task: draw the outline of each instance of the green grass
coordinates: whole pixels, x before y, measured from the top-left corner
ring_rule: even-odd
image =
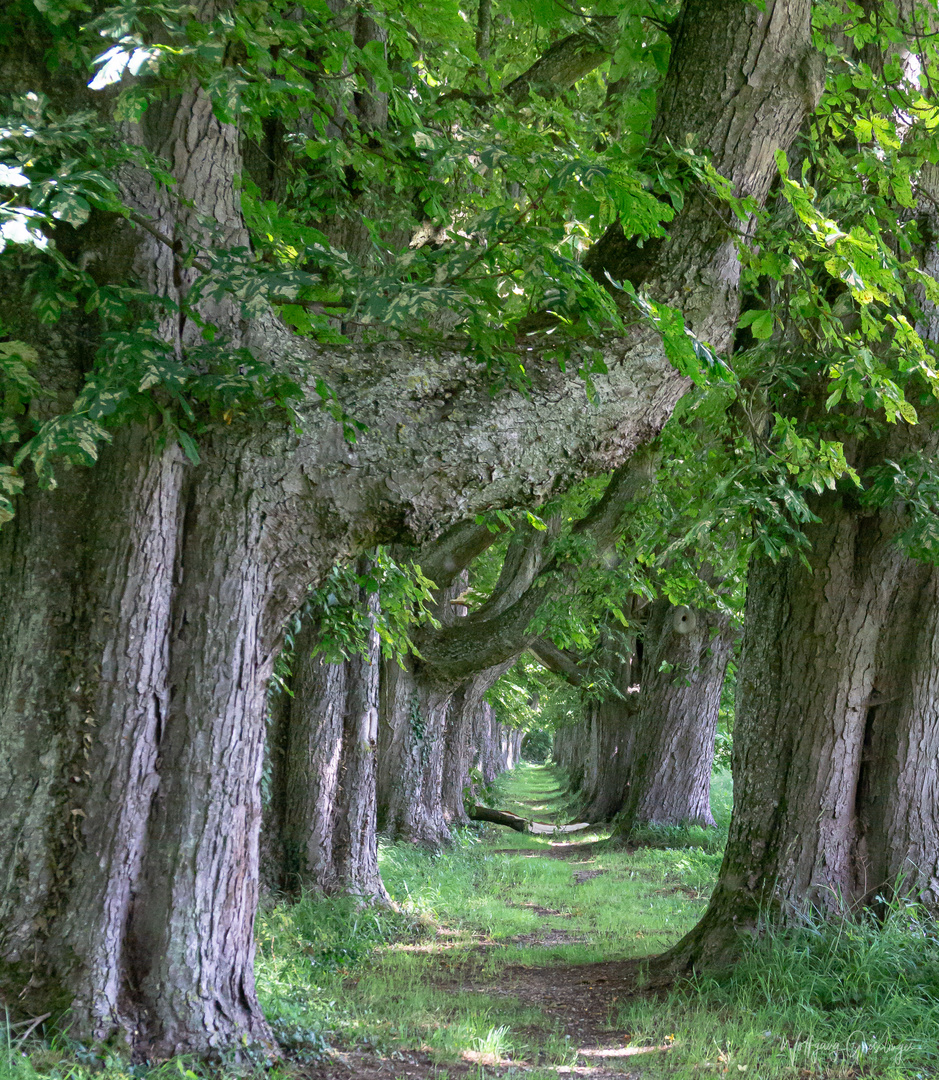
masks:
[[[757,941],[725,982],[700,980],[695,987],[673,993],[665,1003],[644,1002],[621,1010],[616,1022],[649,1043],[674,1035],[674,1044],[664,1076],[699,1077],[703,1061],[711,1067],[766,1077],[829,1076],[834,1078],[870,1076],[888,1080],[939,1076],[939,941],[934,920],[916,908],[896,903],[882,924],[852,921],[834,925],[807,920],[804,927]]]
[[[523,763],[513,771],[501,774],[488,788],[489,802],[500,809],[539,821],[564,825],[569,819],[567,812],[569,798],[560,784],[556,770]]]
[[[550,838],[526,836],[493,827],[464,833],[453,847],[435,856],[403,845],[382,848],[382,873],[400,912],[375,917],[375,929],[358,929],[362,957],[348,976],[339,968],[320,976],[315,994],[305,995],[295,1020],[320,1026],[324,1038],[345,1044],[368,1043],[386,1054],[420,1048],[431,1051],[444,1068],[469,1052],[528,1063],[518,1076],[557,1076],[556,1067],[601,1062],[580,1056],[556,1017],[520,1000],[488,993],[504,971],[617,960],[660,952],[696,922],[716,877],[730,812],[730,777],[717,775],[711,793],[717,830],[672,829],[653,835],[654,845],[626,853],[598,844],[567,859],[549,858]],[[761,1078],[850,1077],[916,1078],[939,1075],[939,942],[933,922],[913,908],[897,907],[881,926],[860,923],[814,924],[755,942],[727,981],[702,980],[659,999],[639,999],[614,1008],[605,1024],[611,1043],[634,1048],[668,1047],[642,1056],[602,1059],[607,1068],[629,1071],[640,1060],[642,1077],[692,1077],[747,1074]],[[524,765],[498,782],[497,805],[543,821],[563,819],[565,804],[552,770]],[[276,990],[279,1003],[290,999],[290,977]],[[603,840],[602,834],[564,838],[575,842]],[[280,912],[287,925],[310,919]],[[575,940],[541,941],[555,931]],[[574,874],[602,871],[578,883]]]
[[[461,980],[491,986],[505,967],[592,963],[656,953],[693,925],[703,909],[719,860],[714,854],[692,849],[655,849],[630,854],[601,845],[570,859],[551,858],[551,838],[527,836],[493,826],[464,831],[450,849],[434,854],[406,845],[384,845],[379,856],[383,878],[399,913],[367,913],[341,930],[352,909],[312,900],[265,914],[259,928],[258,983],[266,1009],[280,1036],[299,1048],[306,1038],[313,1052],[325,1042],[367,1042],[381,1050],[429,1048],[444,1062],[469,1052],[569,1065],[574,1052],[558,1024],[538,1009],[502,996],[495,1006],[490,994],[457,989]],[[498,781],[492,798],[501,807],[544,821],[565,820],[563,794],[553,770],[525,765]],[[606,834],[588,833],[562,838],[579,844],[603,839]],[[575,875],[586,872],[597,874],[579,883]],[[542,943],[553,932],[562,939]],[[368,963],[356,962],[370,952]]]
[[[516,1080],[557,1080],[557,1067],[598,1066],[651,1079],[747,1075],[765,1080],[876,1078],[906,1080],[939,1076],[939,937],[932,919],[914,907],[895,904],[881,923],[815,923],[754,941],[729,978],[721,982],[702,979],[662,997],[594,998],[602,1015],[593,1016],[592,1043],[580,1041],[568,1015],[546,1007],[536,996],[518,997],[520,975],[550,988],[578,977],[549,974],[550,967],[613,961],[659,953],[692,926],[702,912],[717,874],[730,811],[730,777],[719,773],[711,789],[717,830],[671,829],[651,835],[652,846],[626,851],[605,844],[602,832],[562,838],[579,846],[560,859],[550,837],[530,837],[492,826],[464,830],[450,849],[433,854],[405,845],[383,845],[379,861],[395,910],[362,908],[349,901],[310,899],[263,911],[258,921],[257,981],[264,1008],[291,1059],[273,1074],[287,1080],[339,1047],[380,1055],[389,1067],[416,1051],[436,1061],[440,1080],[456,1065],[471,1061],[473,1080],[496,1076],[492,1065],[511,1060]],[[80,1048],[64,1039],[23,1041],[14,1028],[0,1044],[0,1080],[166,1080],[224,1074],[181,1059],[153,1068],[131,1067],[113,1050]],[[549,768],[525,765],[499,780],[493,795],[498,805],[545,822],[567,818],[558,774]]]

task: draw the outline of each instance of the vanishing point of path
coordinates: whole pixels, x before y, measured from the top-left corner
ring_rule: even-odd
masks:
[[[518,834],[492,825],[468,856],[478,864],[479,895],[458,898],[454,915],[441,908],[434,929],[422,941],[390,946],[372,962],[373,973],[356,972],[347,980],[350,996],[389,993],[389,1012],[408,1008],[407,995],[413,995],[413,1021],[403,1042],[381,1039],[332,1051],[330,1062],[304,1068],[305,1075],[316,1080],[398,1080],[506,1077],[529,1080],[581,1076],[604,1080],[642,1077],[655,1058],[660,1065],[671,1050],[668,1037],[637,1037],[621,1014],[650,991],[642,989],[642,958],[661,951],[694,921],[706,900],[706,889],[687,882],[661,857],[612,851],[596,833],[575,840]],[[535,820],[561,824],[569,820],[556,776],[549,767],[524,766],[510,777],[498,796],[498,807]],[[450,1046],[441,1053],[439,1038],[418,1042],[419,1031],[440,1034],[449,1024]],[[483,1036],[464,1018],[482,1013],[491,1027]],[[460,1048],[459,1032],[467,1031],[466,1047]]]

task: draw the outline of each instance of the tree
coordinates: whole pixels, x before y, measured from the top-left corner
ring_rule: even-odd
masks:
[[[567,771],[581,807],[578,815],[591,822],[617,821],[615,835],[624,840],[640,825],[713,824],[710,809],[710,784],[721,691],[735,634],[728,614],[672,604],[663,596],[652,602],[643,619],[638,649],[635,637],[606,630],[591,661],[601,665],[609,682],[604,693],[587,701],[587,714],[568,739],[561,737],[556,760]],[[547,667],[581,683],[589,670],[586,663],[540,639],[532,649]]]
[[[906,515],[892,506],[876,513],[860,513],[856,501],[834,492],[813,503],[820,520],[806,529],[812,547],[805,566],[793,559],[757,559],[751,569],[734,730],[735,807],[719,881],[705,918],[672,953],[680,965],[721,965],[740,948],[740,934],[765,918],[787,918],[807,907],[841,913],[889,896],[894,887],[932,901],[935,895],[934,862],[928,848],[936,823],[930,778],[934,769],[933,710],[923,695],[934,676],[929,640],[934,617],[923,614],[935,587],[935,571],[906,556],[897,542]],[[909,447],[909,429],[898,430],[899,441]],[[934,437],[922,447],[927,455],[935,452]]]
[[[607,628],[601,634],[594,657],[602,664],[607,683],[601,697],[593,696],[584,702],[585,715],[574,738],[580,745],[583,762],[567,766],[572,788],[578,795],[578,817],[591,822],[609,822],[621,811],[626,795],[626,772],[631,754],[637,718],[640,666],[634,638]],[[568,669],[568,678],[581,678],[581,664],[574,658],[555,655],[545,650],[543,642],[535,642],[534,653],[557,672],[573,659],[576,666]],[[565,742],[561,739],[562,755]]]
[[[930,86],[937,57],[921,36],[936,20],[931,3],[888,11],[877,4],[858,9],[846,51],[862,77],[834,87],[822,107],[825,119],[807,143],[801,183],[790,176],[783,183],[785,197],[805,224],[819,207],[803,185],[816,169],[832,186],[824,206],[842,205],[839,233],[883,250],[886,289],[879,286],[876,260],[864,260],[864,278],[841,272],[842,290],[818,287],[823,275],[813,275],[816,301],[804,306],[805,288],[790,288],[776,348],[786,373],[781,383],[763,382],[776,430],[795,448],[803,440],[841,438],[845,465],[828,483],[815,483],[803,529],[808,545],[801,555],[763,552],[751,562],[734,734],[735,809],[719,882],[702,922],[664,958],[681,969],[725,965],[740,948],[741,933],[754,933],[762,920],[790,919],[809,907],[822,914],[880,907],[896,890],[936,904],[935,860],[930,846],[936,830],[934,712],[927,690],[934,680],[935,498],[936,423],[935,148],[917,120],[900,111],[909,86],[903,63],[916,42],[924,94]],[[863,184],[865,205],[843,199],[844,186],[855,188],[868,158],[881,153],[862,136],[852,147],[840,124],[861,99],[891,140],[890,174],[906,176],[905,183]],[[869,223],[890,218],[896,233],[858,232],[859,214]],[[824,261],[831,274],[851,261],[850,245]],[[799,320],[810,309],[814,324]]]
[[[382,830],[397,838],[434,847],[450,839],[449,825],[444,812],[444,778],[449,716],[454,720],[452,706],[461,682],[439,678],[435,670],[424,663],[420,652],[396,662],[387,661],[382,674],[382,701],[380,713],[379,774],[379,819]],[[462,570],[455,584],[436,592],[436,624],[441,630],[460,617],[451,602],[466,588]]]
[[[370,900],[388,901],[378,870],[376,822],[376,767],[380,658],[379,635],[375,626],[378,616],[378,592],[368,594],[359,586],[357,599],[368,611],[363,647],[330,664],[318,649],[320,629],[309,616],[294,639],[292,669],[274,703],[269,742],[271,762],[271,799],[264,830],[268,833],[268,875],[278,889],[294,895],[304,891],[328,895],[339,893]],[[368,573],[368,560],[360,560],[362,576]]]
[[[628,168],[621,210],[632,200],[643,227],[624,215],[584,263],[598,281],[644,286],[649,321],[622,325],[582,362],[556,363],[552,338],[519,342],[501,331],[445,342],[408,341],[400,333],[428,305],[439,308],[458,279],[513,276],[497,263],[538,203],[538,192],[483,252],[459,244],[419,264],[403,251],[357,305],[329,314],[344,260],[302,230],[269,229],[270,208],[243,190],[242,134],[255,137],[278,110],[301,133],[329,81],[305,78],[336,59],[332,23],[320,5],[298,20],[286,8],[260,33],[251,10],[199,4],[180,21],[167,9],[155,28],[124,9],[108,8],[88,29],[117,41],[89,90],[80,12],[65,0],[39,9],[23,0],[4,11],[3,70],[14,98],[7,106],[4,177],[22,196],[4,206],[4,325],[5,437],[22,443],[1,475],[13,518],[0,531],[0,733],[8,765],[8,814],[0,824],[5,873],[0,896],[4,996],[38,1012],[68,1009],[74,1035],[98,1039],[120,1032],[153,1056],[270,1041],[251,974],[266,688],[286,620],[335,563],[383,539],[414,544],[490,507],[532,503],[583,476],[616,466],[658,430],[683,390],[731,343],[740,302],[732,204],[746,228],[776,174],[774,152],[789,145],[821,87],[805,0],[756,6],[688,0],[679,17],[648,147],[672,199],[656,200]],[[342,43],[361,81],[395,80],[380,44]],[[367,317],[391,329],[385,340],[322,344],[339,323]],[[357,193],[373,135],[352,124],[346,186]],[[618,319],[614,303],[568,267],[562,286],[579,282],[578,304]],[[551,178],[543,154],[531,175],[553,199],[582,171],[577,161]],[[473,362],[474,339],[507,366]],[[717,175],[739,203],[713,201]],[[523,368],[524,394],[510,386]],[[505,305],[492,289],[488,311]]]
[[[639,824],[676,825],[686,823],[714,825],[710,809],[710,784],[721,692],[735,634],[728,615],[671,604],[663,598],[653,604],[647,623],[635,732],[624,765],[624,800],[616,831],[625,838]]]

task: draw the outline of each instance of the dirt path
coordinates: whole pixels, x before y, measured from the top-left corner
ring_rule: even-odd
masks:
[[[332,1061],[303,1071],[314,1080],[437,1080],[441,1078],[523,1078],[535,1072],[539,1077],[590,1077],[596,1080],[640,1080],[644,1055],[669,1053],[670,1045],[636,1047],[629,1045],[629,1032],[609,1029],[610,1012],[629,998],[656,992],[642,986],[642,960],[554,967],[509,966],[501,970],[496,982],[471,971],[479,966],[479,953],[466,955],[458,973],[441,971],[436,986],[462,993],[476,992],[490,999],[511,998],[537,1008],[559,1028],[577,1051],[576,1065],[556,1066],[506,1059],[496,1059],[494,1055],[465,1051],[461,1062],[443,1062],[426,1052],[400,1051],[385,1057],[368,1050],[333,1051]]]
[[[537,1061],[513,1060],[482,1052],[464,1051],[461,1061],[444,1060],[426,1048],[385,1052],[357,1047],[333,1050],[329,1061],[301,1069],[305,1077],[315,1080],[439,1080],[502,1078],[592,1077],[596,1080],[637,1080],[647,1071],[642,1067],[649,1055],[668,1055],[670,1046],[631,1046],[629,1031],[616,1029],[615,1020],[622,1005],[639,997],[655,996],[657,991],[649,986],[642,959],[554,966],[510,964],[492,974],[491,954],[510,945],[531,949],[550,948],[589,941],[571,912],[544,906],[534,901],[506,905],[530,910],[541,919],[533,931],[497,943],[480,934],[451,948],[438,936],[436,957],[422,973],[425,984],[451,995],[476,994],[493,1005],[493,1020],[499,1023],[499,1000],[506,1000],[506,1014],[521,1004],[542,1013],[547,1025],[512,1030],[536,1047],[549,1028],[554,1039],[564,1038],[571,1048],[566,1066]],[[595,860],[607,850],[601,842],[556,841],[533,848],[493,848],[491,855],[507,859],[544,857],[570,861],[573,886],[581,885],[609,871],[597,868]],[[557,925],[560,919],[571,919],[570,929]]]

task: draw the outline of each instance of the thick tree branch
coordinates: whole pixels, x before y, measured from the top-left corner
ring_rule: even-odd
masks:
[[[524,522],[517,525],[507,549],[500,574],[490,596],[482,606],[469,615],[473,623],[483,623],[495,619],[515,603],[525,594],[544,567],[551,540],[556,537],[560,523],[559,519],[551,523],[547,529],[539,530]]]
[[[515,104],[521,105],[533,91],[546,98],[554,97],[573,86],[582,78],[610,58],[616,43],[617,20],[612,17],[596,17],[591,20],[588,28],[568,36],[552,45],[534,64],[505,87],[504,92]]]
[[[669,33],[673,40],[672,59],[658,102],[651,143],[665,151],[685,145],[688,134],[694,131],[716,170],[730,181],[737,196],[747,196],[762,205],[776,172],[772,158],[778,148],[787,149],[808,112],[815,108],[824,87],[824,60],[811,44],[811,0],[768,0],[763,11],[735,0],[686,0]],[[684,312],[688,326],[720,352],[730,347],[738,306],[739,266],[732,237],[738,226],[726,204],[715,214],[708,191],[691,190],[679,215],[668,225],[668,238],[638,241],[615,222],[585,256],[583,267],[608,289],[611,279],[644,286],[657,299],[673,303]],[[705,64],[688,65],[683,55],[724,57],[720,74]],[[693,264],[703,247],[711,250],[713,273],[703,274]],[[740,122],[746,114],[749,130],[742,140]]]
[[[654,478],[659,456],[649,445],[642,447],[626,462],[615,470],[600,500],[573,528],[575,534],[590,535],[594,540],[600,552],[607,551],[615,544],[622,532],[623,515],[629,504],[635,500],[642,488]]]
[[[542,560],[546,547],[544,533],[521,534],[521,543],[527,538],[535,552],[527,563],[518,556],[504,587],[511,591],[519,575],[526,586],[510,604],[502,604],[497,590],[487,604],[469,616],[439,630],[424,629],[420,637],[419,648],[424,661],[443,681],[463,678],[517,655],[530,646],[534,638],[529,629],[532,620],[544,602],[572,585],[575,569],[555,556]],[[594,560],[602,558],[615,544],[620,535],[623,513],[653,474],[651,453],[642,449],[615,472],[606,491],[593,509],[575,527],[575,531],[592,536],[595,543]]]
[[[485,524],[478,524],[474,519],[456,523],[437,539],[426,544],[414,557],[413,561],[418,564],[425,575],[434,582],[438,589],[445,589],[452,585],[457,576],[477,557],[485,551],[500,536],[500,530],[495,531]]]
[[[526,832],[529,824],[528,820],[517,815],[504,811],[495,810],[481,805],[475,805],[467,810],[469,819],[503,825],[522,833]]]
[[[311,385],[298,434],[272,409],[268,425],[259,425],[255,416],[239,430],[233,423],[225,433],[225,458],[244,454],[270,475],[266,491],[271,503],[264,529],[273,574],[291,578],[297,567],[308,581],[325,574],[335,561],[381,542],[420,545],[455,524],[497,507],[534,506],[585,477],[614,468],[657,434],[688,383],[669,365],[659,338],[650,328],[634,326],[629,338],[608,340],[603,347],[608,374],[594,377],[598,395],[588,402],[579,377],[530,351],[524,362],[532,383],[526,396],[507,389],[493,397],[486,371],[458,350],[423,354],[402,343],[386,342],[364,347],[321,347],[295,338],[274,317],[253,322],[246,345],[284,371]],[[342,426],[324,408],[312,385],[311,370],[335,391],[341,409],[367,427],[352,445],[344,440]],[[277,616],[289,617],[299,600],[286,586]]]
[[[542,666],[565,679],[574,686],[580,686],[584,684],[585,678],[579,658],[574,654],[557,646],[547,638],[539,637],[530,642],[529,649]]]
[[[490,51],[492,16],[492,0],[479,0],[477,14],[477,24],[475,38],[476,50],[480,60],[485,61],[489,59]]]
[[[611,57],[616,45],[616,18],[598,16],[590,18],[588,29],[574,33],[555,43],[533,64],[503,88],[501,92],[517,105],[522,105],[533,91],[549,99],[574,86],[577,82]],[[488,59],[491,24],[490,0],[482,0],[479,9],[479,21],[476,35],[477,51],[481,59]],[[454,89],[444,94],[443,99],[465,99],[478,107],[494,102],[498,95]]]

